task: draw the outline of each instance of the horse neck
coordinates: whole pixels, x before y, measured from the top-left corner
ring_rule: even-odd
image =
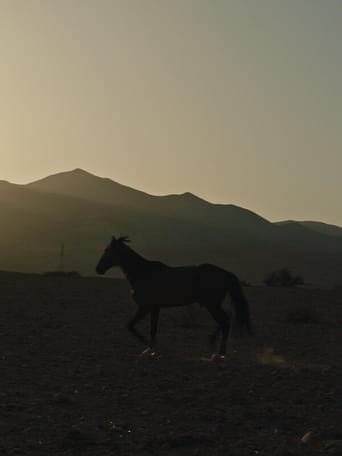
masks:
[[[125,252],[121,259],[121,268],[132,286],[134,286],[134,284],[144,272],[148,266],[149,261],[127,246],[125,246]]]

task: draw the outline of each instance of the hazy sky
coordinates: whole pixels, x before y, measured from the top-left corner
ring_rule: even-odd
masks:
[[[25,183],[49,174],[77,167],[154,194],[193,192],[211,201],[237,204],[255,211],[271,220],[292,218],[321,220],[342,225],[342,0],[337,0],[0,0],[0,178],[19,183]]]

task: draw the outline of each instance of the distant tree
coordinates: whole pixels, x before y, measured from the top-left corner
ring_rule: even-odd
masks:
[[[264,279],[264,283],[268,286],[279,286],[290,287],[304,284],[304,279],[300,276],[294,276],[289,269],[284,268],[272,272],[268,274],[266,278]]]

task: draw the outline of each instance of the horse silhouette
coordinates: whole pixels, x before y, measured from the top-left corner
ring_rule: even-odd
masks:
[[[210,337],[213,343],[221,330],[222,336],[218,355],[223,358],[226,352],[226,345],[231,325],[241,334],[251,332],[251,328],[249,307],[238,278],[232,273],[211,264],[205,264],[176,267],[172,267],[158,261],[151,261],[143,257],[127,245],[130,241],[127,237],[113,238],[101,257],[96,267],[96,273],[103,275],[109,269],[116,266],[121,268],[132,288],[132,296],[138,307],[137,312],[127,325],[130,332],[140,341],[149,346],[148,350],[153,353],[155,349],[157,328],[160,309],[166,307],[186,306],[194,303],[198,303],[206,308],[218,325],[218,330]],[[136,328],[137,323],[142,319],[150,313],[150,344]],[[223,302],[230,296],[233,307],[231,319],[222,307]]]

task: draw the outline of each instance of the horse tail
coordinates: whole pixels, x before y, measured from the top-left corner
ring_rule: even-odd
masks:
[[[250,314],[248,302],[244,294],[242,287],[238,278],[233,274],[229,272],[227,291],[231,297],[233,306],[232,321],[232,332],[241,335],[246,334],[251,334],[252,332]]]

